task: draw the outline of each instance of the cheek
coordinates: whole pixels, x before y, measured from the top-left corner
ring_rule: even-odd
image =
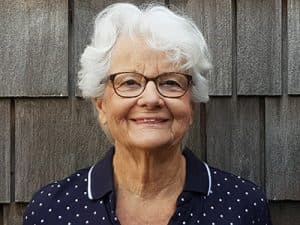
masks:
[[[107,101],[108,103],[108,122],[109,126],[113,126],[115,127],[120,125],[120,126],[127,122],[131,108],[134,103],[131,101],[127,99],[125,101],[118,96],[112,95]]]
[[[174,120],[175,124],[173,125],[181,126],[179,127],[185,128],[190,126],[193,122],[193,110],[191,105],[189,104],[182,104],[182,105],[174,107],[174,109],[177,111],[173,111]]]
[[[108,122],[109,126],[116,126],[120,124],[126,117],[126,113],[120,105],[116,104],[111,104],[111,106],[109,110],[108,111]]]

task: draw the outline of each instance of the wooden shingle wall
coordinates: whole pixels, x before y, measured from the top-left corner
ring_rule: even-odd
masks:
[[[207,75],[210,83],[210,102],[196,106],[195,120],[187,142],[198,155],[212,165],[229,171],[255,182],[264,188],[270,201],[271,211],[274,225],[300,225],[299,211],[300,207],[300,0],[169,0],[161,3],[184,10],[197,22],[208,42],[214,60],[214,70]],[[76,170],[92,164],[101,158],[109,144],[98,125],[90,103],[80,98],[80,93],[76,87],[76,74],[79,68],[78,60],[85,46],[89,42],[95,15],[106,6],[117,1],[85,0],[5,0],[0,2],[0,50],[0,178],[0,225],[22,225],[22,212],[34,192],[43,185],[51,181],[62,178]],[[131,1],[139,4],[147,1]]]

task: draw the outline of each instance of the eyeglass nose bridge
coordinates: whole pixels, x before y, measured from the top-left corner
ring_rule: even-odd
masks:
[[[150,78],[143,76],[143,78],[145,81],[144,86],[142,90],[139,95],[139,96],[143,95],[143,92],[144,94],[146,87],[147,89],[147,84],[151,81],[153,82],[156,90],[159,95],[165,97],[160,91],[158,85],[157,81],[159,77],[151,78]]]

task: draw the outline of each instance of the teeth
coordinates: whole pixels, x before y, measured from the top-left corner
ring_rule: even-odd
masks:
[[[163,121],[160,119],[150,118],[146,118],[144,119],[140,119],[136,120],[139,122],[146,123],[153,123]]]
[[[144,122],[154,122],[158,120],[155,119],[143,119]]]

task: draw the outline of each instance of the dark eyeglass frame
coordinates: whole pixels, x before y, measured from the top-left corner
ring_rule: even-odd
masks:
[[[100,82],[103,84],[108,80],[110,80],[112,84],[114,90],[117,95],[124,98],[134,98],[140,96],[144,91],[149,81],[153,81],[155,85],[156,89],[161,96],[168,98],[179,98],[185,95],[191,85],[193,85],[193,80],[191,75],[179,72],[168,72],[162,73],[158,75],[154,78],[149,78],[140,73],[136,72],[119,72],[115,73],[108,75],[108,78]],[[139,94],[131,96],[124,96],[119,93],[118,92],[115,87],[114,82],[115,77],[120,74],[126,74],[126,73],[130,74],[135,73],[133,74],[141,75],[146,81],[146,82],[143,88]],[[188,82],[186,90],[181,95],[177,96],[167,96],[161,93],[161,92],[159,89],[156,81],[158,80],[160,76],[169,74],[173,74],[171,73],[178,74],[185,76],[187,78]]]

